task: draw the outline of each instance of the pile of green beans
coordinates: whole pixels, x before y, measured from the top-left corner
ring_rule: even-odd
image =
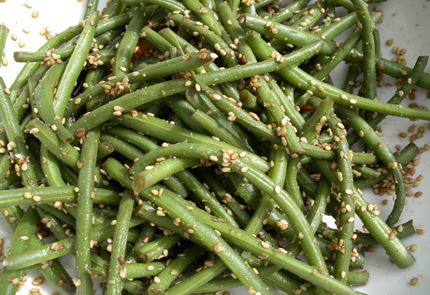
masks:
[[[88,0],[83,21],[52,38],[36,52],[15,52],[15,60],[27,63],[9,89],[0,78],[0,211],[15,233],[5,257],[0,279],[0,290],[7,295],[16,293],[22,276],[39,269],[46,280],[64,294],[94,294],[99,283],[104,294],[221,294],[223,290],[245,286],[250,294],[270,295],[272,286],[287,294],[359,294],[352,287],[367,284],[369,273],[363,272],[366,249],[379,244],[399,268],[410,267],[416,259],[400,240],[415,233],[412,220],[399,225],[406,192],[402,168],[417,156],[419,149],[413,142],[394,154],[376,131],[379,123],[388,115],[417,119],[430,120],[430,110],[399,106],[415,85],[430,89],[430,77],[423,73],[429,57],[420,56],[412,69],[381,58],[379,51],[379,36],[375,28],[383,14],[369,11],[366,2],[381,1],[345,0],[295,1],[285,6],[273,0],[251,1],[226,0],[113,0],[100,14],[97,10],[98,0]],[[362,190],[387,178],[394,180],[396,197],[388,218],[381,219],[378,207],[368,203]],[[377,80],[381,72],[403,80],[403,84],[387,104],[377,100]],[[342,61],[347,61],[349,68],[343,89],[334,87],[329,73]],[[76,275],[72,278],[58,260],[66,254],[74,254]],[[361,69],[364,75],[363,89],[357,96],[353,86]],[[352,34],[341,44],[334,39],[349,27],[354,27]],[[0,55],[5,47],[7,29],[0,25]],[[356,217],[362,221],[368,232],[357,231],[355,224]],[[352,150],[358,140],[366,146],[367,152]],[[335,218],[335,228],[329,228],[323,216]]]

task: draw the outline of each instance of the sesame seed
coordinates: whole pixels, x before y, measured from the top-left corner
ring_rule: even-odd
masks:
[[[37,11],[35,11],[31,14],[32,18],[37,18],[39,16],[39,12]]]
[[[263,248],[268,249],[271,247],[270,243],[263,241],[259,244],[263,247]]]
[[[414,286],[418,283],[418,278],[415,277],[411,279],[410,283],[413,287]]]
[[[217,252],[222,252],[224,249],[220,242],[217,242],[214,247],[214,251]]]
[[[416,229],[416,233],[420,235],[424,235],[425,233],[426,232],[422,229]]]

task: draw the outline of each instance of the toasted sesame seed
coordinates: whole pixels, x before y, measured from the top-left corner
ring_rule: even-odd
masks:
[[[418,278],[415,277],[411,279],[410,283],[413,287],[414,286],[418,283]]]
[[[39,16],[39,12],[37,11],[35,11],[31,14],[32,18],[37,18]]]
[[[263,241],[261,242],[260,243],[260,244],[263,248],[268,249],[271,247],[270,243],[268,242]]]
[[[214,251],[217,252],[222,252],[224,249],[220,242],[217,242],[214,247]]]
[[[416,233],[420,235],[424,235],[425,233],[426,232],[422,229],[416,229]]]

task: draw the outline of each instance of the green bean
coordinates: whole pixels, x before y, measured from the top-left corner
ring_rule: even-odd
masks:
[[[127,264],[119,266],[119,271],[121,271],[121,277],[123,285],[122,288],[126,289],[126,284],[127,280],[138,278],[152,277],[158,275],[165,267],[164,262],[151,262],[149,263],[137,263]],[[104,265],[101,267],[95,267],[90,269],[89,272],[96,278],[98,282],[109,282],[107,276],[109,265]]]
[[[60,139],[67,142],[72,140],[73,136],[64,126],[62,122],[60,117],[55,115],[53,106],[54,102],[54,98],[53,89],[65,70],[67,63],[60,63],[52,66],[47,72],[43,78],[39,83],[34,91],[34,98],[37,110],[39,116],[46,124],[50,125],[51,129],[55,132]]]
[[[396,161],[392,153],[386,144],[379,137],[367,123],[367,122],[354,112],[349,109],[343,107],[339,107],[338,110],[346,119],[347,123],[351,124],[355,131],[359,133],[364,133],[363,139],[365,142],[375,153],[387,167],[394,180],[396,189],[396,199],[395,204],[386,222],[389,227],[393,226],[399,219],[405,203],[405,185],[400,167]]]
[[[269,20],[281,23],[282,22],[290,18],[294,13],[294,12],[299,10],[305,6],[309,1],[307,0],[297,0],[299,1],[295,1],[288,6],[287,6],[283,9],[276,15],[271,17],[269,17]]]
[[[123,286],[124,290],[125,290],[131,294],[138,295],[144,293],[146,289],[146,287],[143,282],[142,282],[138,280],[134,280],[132,281],[125,281]]]
[[[11,164],[7,154],[2,154],[2,156],[0,158],[0,181],[7,179],[10,174],[10,172]],[[15,175],[16,177],[16,174]]]
[[[28,99],[30,96],[30,87],[29,82],[23,89],[16,100],[13,105],[16,115],[19,121],[21,121],[29,107],[29,103]],[[42,79],[42,78],[45,74],[49,68],[47,64],[44,65],[39,67],[34,73],[31,78],[38,80]]]
[[[208,26],[212,32],[221,37],[227,44],[231,44],[232,40],[223,27],[219,24],[218,20],[219,16],[216,12],[200,3],[199,1],[195,0],[183,0],[182,3],[189,9],[194,12],[197,18],[201,20],[204,24]],[[217,7],[218,11],[219,11],[218,5]]]
[[[232,148],[232,146],[207,136],[190,132],[177,126],[175,126],[156,118],[148,116],[144,117],[137,117],[133,118],[125,114],[119,122],[119,123],[123,124],[136,130],[163,140],[166,140],[172,143],[181,142],[185,140],[189,142],[204,143],[217,146],[227,149]],[[253,154],[249,153],[249,157],[253,159],[247,164],[257,167],[262,171],[267,171],[269,167],[266,161]],[[143,170],[144,166],[140,165],[139,161],[134,164],[133,170]],[[245,152],[247,151],[239,150],[241,152]]]
[[[240,139],[231,134],[229,130],[226,129],[215,121],[212,117],[203,112],[199,110],[197,110],[191,115],[191,119],[195,121],[202,126],[212,134],[234,146],[238,147],[245,150],[249,150],[247,145],[243,143]]]
[[[349,13],[349,14],[343,17],[338,21],[337,22],[333,22],[329,25],[319,29],[315,30],[315,34],[320,37],[324,36],[327,40],[331,40],[333,39],[348,28],[349,27],[355,24],[356,24],[356,17],[355,13]],[[328,2],[330,1],[325,1]]]
[[[115,147],[111,144],[107,142],[103,141],[104,142],[101,142],[98,148],[97,159],[99,161],[103,160],[105,158],[115,151]]]
[[[35,53],[17,52],[15,58],[27,63],[9,90],[0,82],[0,207],[14,230],[23,216],[20,206],[28,206],[41,217],[44,231],[30,236],[27,249],[5,256],[0,284],[10,284],[3,276],[8,273],[24,275],[38,268],[62,293],[94,294],[92,278],[96,279],[104,293],[185,295],[198,292],[213,295],[222,288],[246,287],[250,293],[270,295],[269,284],[287,294],[360,294],[349,287],[367,283],[368,274],[352,272],[364,268],[364,252],[370,245],[379,244],[398,267],[407,268],[416,260],[400,240],[415,233],[412,221],[395,226],[403,209],[405,193],[400,164],[406,164],[418,154],[418,147],[412,143],[397,155],[392,154],[375,132],[376,125],[387,115],[430,120],[430,112],[422,108],[405,108],[399,105],[416,84],[430,88],[430,81],[423,73],[428,57],[421,57],[412,69],[385,60],[381,57],[378,31],[375,25],[382,13],[368,11],[362,0],[292,1],[288,6],[269,0],[254,1],[174,0],[112,0],[99,16],[95,12],[99,0],[87,0],[84,21],[53,38]],[[397,183],[393,209],[385,223],[379,215],[379,208],[368,204],[360,189],[379,182],[389,175]],[[376,71],[393,75],[404,82],[387,104],[371,98],[376,98]],[[342,60],[350,64],[343,91],[335,87],[331,72]],[[75,255],[77,279],[73,282],[57,259],[67,254]],[[364,96],[353,95],[362,64],[366,80]],[[351,152],[351,144],[362,137],[370,152]],[[357,26],[341,44],[332,40],[357,22]],[[354,221],[358,216],[368,233],[354,232]],[[336,227],[331,229],[321,220],[325,214],[335,219]],[[48,243],[38,240],[50,232],[58,239]],[[351,10],[342,17],[336,13],[340,5]],[[2,50],[4,28],[0,26],[0,54]],[[200,268],[195,274],[192,265]]]
[[[127,78],[122,77],[116,78],[87,90],[70,103],[69,104],[65,116],[71,116],[79,107],[88,102],[90,98],[105,93],[103,85],[107,85],[111,88],[118,82],[122,83],[125,78],[128,83],[134,83],[175,73],[182,70],[189,70],[197,67],[211,60],[211,58],[207,56],[204,58],[199,58],[200,54],[190,54],[190,56],[186,56],[186,59],[180,57],[168,60],[167,61],[158,63],[150,67],[144,67],[144,69],[134,74],[130,74],[126,75]],[[119,98],[123,100],[131,95],[141,92],[146,89],[142,89],[124,96],[124,97]],[[139,105],[143,104],[147,101],[142,101]],[[117,91],[112,94],[117,95]],[[190,67],[185,67],[186,64]],[[170,84],[167,81],[166,84]],[[158,86],[155,85],[151,87]]]
[[[18,95],[18,91],[24,86],[30,76],[36,71],[39,66],[39,62],[32,62],[25,65],[17,76],[17,79],[13,83],[9,89],[11,93],[11,98],[12,104]],[[83,30],[82,26],[76,25],[78,26],[71,27],[55,36],[42,46],[38,51],[43,51],[55,48],[77,35]]]
[[[92,14],[90,13],[96,12],[98,7],[98,0],[87,0],[86,2],[86,6],[83,18],[85,20]]]
[[[113,238],[112,249],[110,260],[109,271],[107,278],[107,286],[104,294],[119,294],[122,289],[122,280],[124,276],[123,273],[125,272],[121,266],[120,258],[125,256],[125,248],[127,240],[127,236],[123,233],[128,231],[130,224],[130,219],[133,211],[133,207],[135,202],[133,197],[130,193],[126,192],[122,198],[118,211],[118,215],[117,215],[114,234]]]
[[[6,26],[4,25],[0,25],[0,55],[3,59],[3,54],[7,37],[8,33],[8,30]]]
[[[82,34],[77,43],[76,47],[71,56],[67,65],[55,96],[54,105],[54,113],[61,118],[63,117],[66,106],[73,89],[74,85],[78,78],[78,77],[82,70],[82,66],[91,47],[92,40],[95,34],[98,20],[98,16],[96,13],[92,13],[88,18]]]
[[[301,137],[303,136],[307,142],[311,142],[315,138],[317,138],[317,134],[319,134],[326,121],[328,120],[329,113],[333,106],[333,101],[330,99],[325,99],[319,104],[314,113],[307,121],[303,126],[301,130],[299,131],[298,136]]]
[[[76,200],[77,194],[72,186],[62,186],[60,187],[51,187],[29,188],[25,188],[13,189],[0,192],[0,206],[2,207],[24,205],[30,205],[45,204],[57,201],[62,202],[72,202]],[[119,201],[118,193],[102,189],[97,189],[94,198],[94,202],[97,204],[117,204]]]
[[[357,210],[356,211],[357,214],[363,222],[366,227],[372,235],[381,245],[385,249],[387,253],[399,268],[404,268],[408,267],[414,263],[415,259],[409,251],[397,237],[391,235],[392,231],[391,228],[386,225],[379,216],[374,215],[366,209],[368,205],[359,192],[355,193],[357,202],[356,203]]]
[[[99,46],[107,43],[107,41],[117,34],[123,31],[122,29],[116,30],[119,27],[126,25],[129,21],[132,14],[129,12],[118,16],[116,16],[105,21],[101,21],[98,25],[95,32],[96,40],[95,44]],[[56,54],[62,60],[63,60],[69,57],[75,49],[75,46],[66,47],[57,49],[40,50],[35,52],[19,51],[14,52],[14,58],[16,62],[40,62],[46,60],[44,59],[53,55],[51,54]],[[110,31],[108,30],[113,30],[115,31]]]
[[[18,119],[13,109],[11,101],[5,92],[5,86],[3,81],[0,77],[0,116],[3,122],[5,129],[8,141],[7,145],[8,149],[12,150],[15,155],[19,154],[24,160],[20,167],[18,163],[17,175],[18,173],[22,178],[26,186],[37,186],[37,178],[35,169],[32,162],[29,161],[30,157],[30,153],[27,149],[25,143],[25,138],[23,133],[20,127]]]
[[[38,208],[39,210],[39,208],[48,214],[55,217],[55,218],[59,220],[64,224],[66,224],[73,229],[75,228],[75,221],[74,217],[70,216],[70,215],[65,213],[62,211],[57,209],[50,205],[39,205]]]
[[[218,73],[213,72],[209,73],[201,74],[202,82],[207,83],[222,83],[233,79],[234,80],[255,75],[264,72],[263,68],[267,71],[272,71],[273,67],[278,69],[284,66],[289,62],[293,63],[313,54],[315,49],[320,47],[321,43],[316,43],[297,51],[291,54],[279,59],[279,63],[273,60],[269,60],[255,65],[243,65],[245,66],[231,68]],[[159,96],[164,97],[162,89],[167,89],[171,87],[172,91],[168,94],[173,94],[185,90],[190,86],[185,86],[181,83],[186,83],[186,80],[178,79],[175,81],[170,81],[158,84],[148,88],[141,92],[147,97],[151,97],[151,94],[156,96],[150,99],[151,100],[157,99]],[[141,104],[147,101],[140,101],[132,100],[135,102],[131,105],[127,102],[133,98],[130,94],[116,100],[124,102],[123,107],[131,107],[137,103]],[[93,112],[95,116],[91,116],[94,121],[96,121],[99,115]],[[71,130],[80,128],[77,121],[74,125],[76,126]],[[100,112],[106,112],[105,108],[99,108]],[[86,116],[90,117],[90,113]]]
[[[152,226],[149,222],[143,225],[139,234],[139,237],[133,247],[133,248],[130,252],[127,257],[127,260],[130,261],[136,262],[136,257],[132,254],[134,250],[139,248],[148,243],[154,240],[157,231],[156,227]],[[115,211],[111,213],[115,214]]]
[[[29,208],[23,216],[16,229],[8,251],[7,255],[12,254],[19,254],[27,250],[30,246],[30,242],[36,228],[37,224],[39,220],[39,216],[34,208]],[[8,271],[3,268],[0,280],[0,286],[2,290],[2,293],[7,294],[7,295],[16,293],[18,289],[18,285],[22,270]]]
[[[200,219],[219,230],[226,238],[230,238],[235,240],[235,243],[238,243],[240,238],[242,247],[247,247],[252,252],[260,254],[264,253],[263,256],[274,264],[284,264],[280,261],[289,261],[288,264],[294,264],[298,266],[299,262],[295,262],[293,258],[287,255],[274,255],[273,250],[262,247],[257,239],[243,239],[247,236],[245,231],[238,229],[234,229],[226,223],[212,221],[212,217],[200,209],[195,208],[190,212],[199,216]],[[334,283],[330,286],[324,285],[324,287],[333,292],[338,292],[334,289],[338,290],[342,289],[343,290],[337,293],[344,294],[352,294],[353,292],[349,291],[347,287],[340,286],[337,282],[333,281],[327,275],[323,275],[319,273],[313,274],[311,270],[310,272],[299,276],[307,279],[310,277],[309,281],[312,281],[318,285],[327,278]],[[306,265],[302,265],[300,272],[305,272]],[[296,269],[296,273],[298,273],[299,269]],[[319,280],[319,284],[315,282]]]
[[[403,71],[406,71],[409,76],[413,68],[406,67],[390,61],[385,59],[381,57],[375,57],[377,69],[383,73],[395,78],[400,78],[398,79],[404,78]],[[363,63],[363,53],[356,49],[354,49],[345,57],[345,61],[351,63],[362,65]],[[430,75],[422,75],[417,82],[417,85],[426,89],[430,90]]]
[[[291,27],[297,29],[304,31],[309,31],[315,24],[318,21],[322,14],[320,7],[322,6],[322,1],[316,1],[314,4],[309,7],[309,10],[314,12],[313,13],[309,13],[301,16],[298,20],[291,24]],[[322,20],[322,24],[326,25],[329,21],[330,17],[327,17]]]
[[[167,257],[166,252],[167,251],[179,242],[183,238],[179,235],[173,234],[175,235],[163,236],[158,238],[152,241],[145,244],[138,248],[134,248],[132,254],[138,261],[145,263],[149,263],[157,259],[161,256],[162,257]]]
[[[41,146],[40,152],[41,164],[42,169],[47,182],[50,186],[65,186],[66,184],[62,178],[59,164],[57,159],[45,146]]]
[[[215,262],[213,266],[202,270],[188,278],[186,281],[171,287],[163,294],[167,295],[183,295],[188,294],[194,290],[198,287],[214,278],[225,270],[225,265],[222,260],[218,258]]]
[[[401,151],[396,155],[395,156],[396,162],[404,166],[405,165],[418,155],[419,150],[417,146],[412,142],[411,142]],[[375,178],[371,179],[365,179],[363,178],[359,179],[355,179],[354,182],[356,187],[362,189],[362,188],[369,187],[375,184],[380,182],[391,174],[387,173],[382,173],[381,175]]]
[[[82,145],[82,150],[78,164],[79,173],[78,176],[78,184],[79,194],[77,200],[76,233],[76,250],[75,254],[76,260],[76,269],[77,279],[81,281],[78,287],[78,292],[88,292],[92,293],[92,283],[91,278],[86,270],[86,266],[90,264],[90,244],[87,239],[91,231],[92,225],[92,214],[93,196],[95,195],[94,186],[95,167],[96,163],[98,144],[100,136],[100,129],[98,128],[89,132]]]
[[[135,11],[132,18],[130,22],[127,26],[125,33],[119,45],[115,58],[115,62],[113,66],[112,74],[118,77],[128,73],[130,62],[136,46],[138,42],[140,36],[139,32],[146,23],[151,16],[155,9],[154,6],[147,6],[149,7],[142,8]]]
[[[163,38],[155,31],[148,27],[144,27],[141,31],[141,36],[143,36],[160,50],[160,51],[165,53],[174,48],[173,45]]]
[[[112,146],[115,151],[118,152],[123,155],[129,159],[133,161],[136,161],[144,155],[144,153],[138,148],[134,146],[115,137],[108,135],[104,134],[100,136],[100,141],[103,142],[107,143]]]
[[[146,152],[159,147],[159,146],[148,138],[135,132],[128,129],[118,127],[106,130],[106,133],[111,134],[130,142]],[[172,190],[178,194],[184,197],[188,196],[188,192],[184,185],[178,180],[176,176],[172,176],[167,179],[162,181]],[[134,156],[133,160],[136,158]]]
[[[387,103],[394,104],[398,104],[402,102],[402,101],[411,90],[417,82],[422,75],[425,67],[427,66],[428,56],[420,56],[417,60],[414,67],[406,79],[408,83],[404,83],[402,87],[393,95]],[[375,128],[386,116],[386,114],[381,114],[372,115],[372,118],[368,122],[371,127]],[[356,133],[352,134],[354,135],[348,136],[348,140],[350,144],[354,143],[360,136]]]
[[[40,267],[36,265],[22,270],[23,274],[28,270],[35,267],[39,269],[46,281],[47,281],[53,285],[58,289],[66,294],[71,294],[75,293],[75,287],[71,278],[64,268],[58,260],[52,260],[50,264]],[[37,236],[33,234],[29,239],[30,243],[30,248],[36,247],[44,244]],[[16,208],[18,207],[11,207],[7,210],[10,216],[14,216],[18,221],[22,219],[22,211],[18,208],[19,210],[11,210],[11,208]],[[13,230],[16,230],[18,222],[14,222],[10,224]]]
[[[54,216],[47,212],[43,210],[38,206],[36,209],[42,221],[42,223],[45,223],[49,228],[57,239],[59,240],[67,238],[68,236],[65,229],[63,228],[63,224]],[[69,234],[71,234],[70,231]]]
[[[191,174],[188,170],[184,170],[176,174],[181,181],[189,190],[203,202],[206,210],[212,212],[216,217],[224,219],[227,222],[237,227],[237,223],[217,200],[205,187],[203,184],[198,181],[196,177]]]
[[[172,95],[162,100],[179,116],[180,120],[181,119],[193,130],[199,133],[209,135],[209,132],[204,129],[201,125],[190,118],[191,116],[196,110],[183,96],[179,95]]]
[[[48,244],[31,249],[20,255],[10,255],[5,263],[9,270],[14,270],[29,266],[49,260],[61,257],[74,251],[74,245],[76,240],[76,236],[73,236],[66,239],[55,242],[57,245],[61,245],[62,249],[57,251],[51,250],[53,243]],[[113,236],[114,228],[110,220],[102,224],[92,227],[90,239],[98,242]],[[132,217],[130,220],[130,227],[134,227],[143,223],[145,221],[136,217]],[[27,258],[31,256],[31,260]]]
[[[348,93],[353,94],[354,88],[356,83],[360,68],[359,66],[355,64],[350,64],[352,65],[349,65],[347,74],[345,78],[345,82],[342,90]]]
[[[336,254],[334,273],[335,278],[346,284],[348,283],[348,271],[351,258],[352,242],[352,236],[354,232],[355,208],[355,200],[353,196],[353,176],[351,164],[352,165],[349,146],[346,137],[347,132],[344,126],[333,112],[329,112],[329,116],[328,125],[332,131],[335,138],[335,142],[338,158],[337,162],[338,162],[339,169],[336,175],[340,183],[340,192],[342,201],[339,219],[339,224],[338,245],[342,247]]]
[[[42,274],[47,281],[53,285],[66,294],[73,294],[75,291],[75,287],[71,278],[58,260],[52,260],[52,264],[46,265],[42,268],[37,265],[23,269],[21,274],[25,274],[28,270],[29,272],[33,268],[39,268]],[[9,218],[5,220],[9,221],[12,217],[17,220],[13,222],[9,222],[9,224],[14,231],[16,231],[18,222],[22,219],[23,214],[21,209],[18,207],[10,207],[3,212],[7,212]],[[30,247],[36,247],[44,244],[37,236],[33,234],[29,239],[30,243]]]
[[[157,5],[171,11],[182,11],[186,10],[186,7],[181,2],[174,0],[161,1],[159,0],[121,0],[121,2],[127,5],[134,6],[139,6],[143,4],[148,5],[148,4],[152,4]]]
[[[173,218],[179,217],[186,229],[191,229],[195,237],[199,240],[207,247],[214,250],[222,260],[238,277],[249,289],[251,287],[262,294],[272,294],[272,292],[266,289],[265,285],[259,277],[248,267],[247,267],[242,259],[229,245],[208,227],[201,222],[189,212],[187,208],[181,205],[174,199],[170,197],[166,197],[160,198],[146,191],[141,192],[141,194],[148,199],[167,210],[169,215]],[[116,167],[116,172],[109,169],[108,173],[123,184],[128,186],[132,184],[126,180],[123,175],[124,171],[119,171],[120,167]],[[108,161],[114,163],[115,159],[109,158]],[[115,176],[111,174],[115,172]]]
[[[169,176],[189,167],[197,165],[199,161],[195,159],[185,158],[170,159],[167,159],[161,162],[157,165],[151,166],[145,166],[144,170],[140,172],[136,171],[131,172],[136,174],[134,174],[133,187],[133,191],[140,192],[155,184]]]
[[[297,227],[295,231],[302,232],[306,232],[310,230],[307,224],[301,221],[301,218],[304,218],[300,211],[289,195],[278,186],[274,185],[272,181],[266,176],[258,172],[252,168],[240,163],[242,158],[238,157],[236,161],[237,165],[228,167],[232,169],[231,170],[241,174],[250,179],[254,179],[253,183],[257,185],[258,182],[258,187],[277,201],[280,206],[285,212],[290,212],[288,216],[291,220],[292,226]],[[222,152],[215,148],[200,144],[194,144],[192,149],[189,149],[188,144],[178,144],[176,145],[171,145],[160,150],[160,155],[171,152],[176,151],[180,154],[185,150],[187,150],[187,155],[194,154],[199,157],[203,157],[209,160],[211,155],[217,157],[210,160],[223,163],[222,162],[223,156]],[[307,240],[306,235],[301,240],[303,247],[306,247],[305,253],[313,252],[314,253],[307,258],[315,265],[323,267],[323,263],[320,262],[320,254],[318,250],[314,248],[313,242]],[[282,195],[283,200],[280,199]]]
[[[236,219],[242,227],[245,227],[249,222],[251,218],[247,212],[239,202],[234,198],[233,198],[229,192],[222,183],[213,172],[209,171],[205,171],[202,175],[205,181],[204,185],[208,185],[212,189],[213,189],[219,201],[226,205],[231,211]]]
[[[330,97],[337,104],[345,106],[351,106],[370,111],[403,117],[414,118],[418,118],[426,120],[430,120],[430,113],[425,110],[420,110],[409,108],[404,108],[397,105],[392,105],[373,100],[368,100],[364,98],[346,93],[326,83],[313,80],[311,76],[300,69],[296,67],[290,67],[288,73],[284,77],[294,84],[300,85],[303,90],[309,91],[322,98]],[[317,83],[315,85],[311,85],[308,81],[311,81]],[[318,90],[319,86],[321,90],[325,90],[323,91]]]
[[[201,36],[205,38],[205,39],[215,50],[219,52],[221,56],[230,67],[234,66],[238,63],[237,59],[234,54],[231,56],[231,49],[226,41],[223,40],[220,36],[214,32],[209,30],[190,19],[187,19],[180,15],[168,14],[167,18],[176,24],[181,26],[188,30],[190,33],[196,32]]]
[[[171,283],[191,264],[205,253],[204,249],[197,245],[194,245],[186,252],[182,255],[178,255],[174,260],[167,265],[165,269],[160,272],[157,276],[159,280],[152,282],[148,289],[148,293],[152,295],[161,294],[168,290]]]
[[[26,128],[32,134],[38,139],[39,139],[44,146],[60,160],[71,167],[73,170],[77,171],[77,164],[79,157],[79,152],[73,148],[70,144],[63,141],[57,137],[51,128],[50,128],[39,119],[34,119],[27,124]]]
[[[304,46],[310,43],[318,41],[323,41],[324,44],[320,50],[320,54],[331,54],[335,51],[336,47],[333,43],[325,40],[314,35],[304,33],[297,29],[277,23],[272,23],[267,26],[268,21],[259,17],[245,14],[241,20],[241,25],[247,28],[255,31],[262,34],[265,34],[273,38],[278,38],[276,39],[287,41],[292,44],[298,46]],[[270,26],[270,30],[268,29]]]
[[[182,47],[191,52],[199,52],[195,47],[171,30],[166,28],[159,31],[159,34],[162,36],[172,44],[178,46]],[[237,101],[239,101],[239,92],[236,86],[234,86],[232,82],[223,81],[225,82],[219,85],[219,86],[225,94],[233,98]],[[211,72],[219,70],[219,67],[214,63],[204,66],[206,70]]]
[[[284,122],[286,120],[285,113],[280,106],[280,101],[276,95],[271,95],[272,92],[266,80],[261,77],[257,77],[256,81],[259,85],[256,91],[260,99],[270,114],[274,117],[277,128],[277,135],[283,140],[288,142],[288,149],[292,152],[297,153],[301,153],[304,151],[299,142],[296,136],[294,136],[294,130],[291,125]],[[232,12],[227,4],[221,2],[217,5],[219,13],[221,13],[223,22],[225,22],[227,29],[233,38],[241,40],[239,44],[239,51],[245,58],[248,62],[255,63],[257,61],[246,39],[244,30],[242,30],[238,22],[236,21]],[[196,83],[202,84],[203,83],[196,80]],[[230,20],[231,25],[226,24]],[[203,87],[203,89],[207,89],[207,87]]]
[[[244,147],[246,146],[245,150],[254,151],[254,149],[250,146],[250,142],[252,142],[252,138],[233,122],[234,117],[231,113],[220,110],[214,103],[210,97],[206,91],[206,93],[201,91],[199,92],[194,89],[188,89],[184,92],[187,99],[196,109],[206,113],[210,115],[217,123],[230,132],[235,139],[232,140],[241,142],[240,145]],[[226,141],[226,138],[223,139]]]
[[[375,50],[375,40],[373,36],[374,24],[371,19],[369,12],[364,1],[360,0],[352,0],[356,13],[357,17],[360,22],[362,26],[362,37],[364,45],[363,48],[364,61],[363,66],[363,70],[365,78],[364,81],[364,94],[366,98],[373,99],[377,97],[376,86],[377,79],[376,79]]]
[[[19,187],[21,181],[20,177],[17,176],[16,173],[12,172],[14,173],[7,173],[9,174],[7,178],[6,176],[0,183],[0,189],[3,190],[4,190],[10,187],[11,186]]]

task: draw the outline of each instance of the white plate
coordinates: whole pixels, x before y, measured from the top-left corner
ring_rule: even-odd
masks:
[[[421,163],[417,168],[416,176],[423,175],[421,186],[412,191],[422,191],[423,195],[419,198],[411,197],[407,199],[407,204],[400,222],[414,219],[415,227],[423,229],[428,233],[421,236],[415,235],[404,240],[405,245],[416,244],[418,248],[414,255],[417,260],[415,264],[406,270],[401,270],[389,262],[382,248],[378,248],[376,252],[366,254],[366,260],[365,269],[370,272],[369,285],[356,289],[362,292],[381,295],[408,294],[430,294],[430,274],[428,267],[430,256],[428,249],[430,242],[430,215],[427,211],[430,207],[430,192],[429,175],[430,171],[429,152],[421,154]],[[6,47],[6,57],[9,65],[0,68],[0,75],[4,78],[6,85],[10,86],[22,65],[13,62],[13,52],[17,50],[35,51],[47,40],[38,33],[46,27],[51,28],[52,33],[59,33],[68,27],[76,24],[82,17],[85,3],[74,0],[32,0],[26,1],[33,6],[30,10],[24,5],[25,1],[8,0],[0,3],[0,22],[4,23],[9,27],[10,31]],[[380,31],[383,54],[388,59],[395,57],[391,50],[393,46],[407,49],[405,56],[409,66],[412,66],[419,55],[430,54],[428,29],[430,10],[430,3],[425,0],[404,1],[400,0],[391,0],[385,3],[381,3],[376,6],[383,9],[385,13],[384,22],[378,25]],[[427,122],[421,121],[410,122],[406,119],[390,117],[383,124],[382,136],[392,148],[398,143],[402,148],[407,145],[409,139],[403,139],[398,136],[398,132],[407,132],[408,126],[413,125],[427,127]],[[381,209],[383,217],[387,215],[391,205],[391,196],[373,196],[372,192],[366,191],[366,198],[372,203],[378,204]],[[430,100],[426,99],[426,91],[417,90],[415,102],[430,108]],[[0,218],[0,238],[9,239],[12,234],[7,225]],[[378,89],[378,94],[381,100],[386,99],[394,93],[395,89],[383,87]],[[27,277],[27,285],[22,289],[20,294],[28,294],[28,290],[33,287],[31,282],[35,275]],[[415,141],[419,147],[430,144],[429,135]],[[41,288],[43,294],[51,294],[57,291],[45,283]],[[230,290],[230,294],[249,294],[245,288]],[[73,267],[72,259],[63,259],[72,273]],[[419,280],[417,286],[410,286],[410,280],[415,276]],[[394,43],[391,47],[384,45],[387,39],[394,39]],[[39,17],[35,19],[30,16],[35,11],[39,11]],[[380,205],[383,198],[390,201],[388,205]],[[100,0],[100,7],[105,7],[107,0]],[[17,41],[11,41],[11,34],[17,35]],[[24,48],[19,48],[20,40],[26,43]],[[407,99],[402,105],[406,106],[411,102]],[[29,34],[24,33],[23,29],[30,30]],[[387,82],[392,81],[388,78],[383,79]]]

